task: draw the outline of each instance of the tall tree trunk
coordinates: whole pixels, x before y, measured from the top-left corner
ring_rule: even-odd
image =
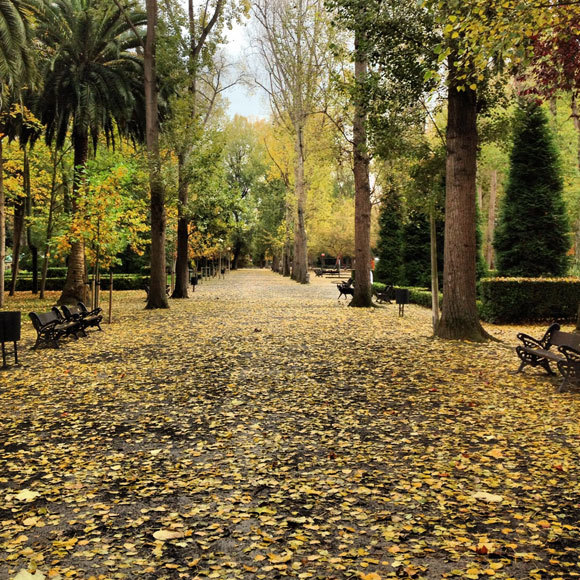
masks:
[[[292,272],[292,279],[300,283],[304,284],[308,283],[307,252],[307,239],[305,223],[305,216],[307,196],[307,184],[305,178],[304,124],[302,118],[296,123],[294,172],[295,174],[295,188],[297,208],[297,220],[294,233],[294,252]]]
[[[233,245],[232,251],[233,255],[232,264],[232,270],[237,270],[239,267],[240,258],[242,251],[242,240],[236,240]]]
[[[161,175],[161,162],[159,152],[159,136],[155,52],[157,16],[157,0],[146,0],[147,22],[147,32],[144,53],[144,79],[146,122],[146,136],[149,172],[151,223],[151,268],[150,289],[146,306],[147,309],[168,308],[168,301],[166,291],[166,262],[165,249],[166,227],[165,193]]]
[[[450,62],[450,82],[448,100],[445,227],[443,304],[442,316],[437,328],[436,335],[442,338],[451,339],[481,341],[491,338],[480,324],[476,306],[476,205],[475,200],[477,140],[477,102],[475,90],[466,89],[458,92],[452,62]]]
[[[19,196],[15,202],[14,207],[13,245],[12,260],[12,274],[9,295],[14,296],[16,289],[17,282],[20,266],[20,255],[22,251],[22,245],[26,210],[25,209],[25,197]]]
[[[0,136],[0,308],[4,307],[5,266],[6,252],[6,218],[5,195],[3,176],[4,167],[3,150],[3,140]]]
[[[45,244],[44,255],[42,269],[40,294],[40,298],[44,300],[45,296],[47,274],[50,257],[50,245],[52,236],[54,215],[54,209],[56,198],[56,181],[59,158],[57,156],[56,146],[53,152],[53,164],[51,182],[51,188],[48,217],[47,222]]]
[[[66,281],[61,295],[58,300],[58,304],[75,304],[79,301],[85,301],[87,296],[85,250],[82,232],[73,233],[69,255]],[[73,129],[74,168],[73,191],[71,204],[73,221],[78,218],[80,189],[85,179],[86,162],[88,158],[89,138],[87,129]]]
[[[431,207],[429,218],[430,222],[430,248],[431,270],[431,282],[432,304],[432,323],[434,335],[436,333],[439,322],[439,279],[437,257],[437,240],[436,225],[435,212],[433,207]]]
[[[27,221],[26,228],[27,244],[31,254],[32,282],[32,294],[38,294],[38,248],[34,242],[32,234],[32,216],[34,204],[34,201],[32,197],[30,173],[30,165],[27,151],[25,148],[24,153],[24,169],[25,181],[26,203],[26,209]]]
[[[182,152],[178,157],[178,214],[177,237],[177,253],[175,271],[175,286],[172,294],[172,298],[189,298],[188,290],[189,286],[189,270],[188,265],[189,261],[188,250],[189,240],[187,211],[188,197],[188,183],[186,179],[186,156]]]
[[[355,33],[355,81],[356,99],[353,126],[353,166],[355,189],[355,275],[354,294],[350,306],[359,307],[370,307],[372,303],[372,295],[370,277],[370,267],[371,191],[369,177],[369,165],[370,161],[368,152],[366,126],[366,110],[363,100],[363,87],[366,81],[368,64],[365,52],[366,46],[363,32],[357,27]]]
[[[493,243],[495,226],[496,210],[497,188],[497,170],[492,170],[490,173],[490,190],[488,214],[488,218],[486,242],[486,260],[489,269],[494,269],[494,256]]]
[[[281,269],[280,273],[285,277],[291,277],[291,266],[292,254],[291,237],[292,209],[287,198],[286,200],[285,207],[285,236],[281,259]]]

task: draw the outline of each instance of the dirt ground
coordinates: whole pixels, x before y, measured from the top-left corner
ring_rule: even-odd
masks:
[[[60,349],[31,350],[35,332],[25,319],[18,366],[0,373],[0,579],[91,579],[301,578],[378,580],[392,577],[422,579],[457,578],[571,579],[580,576],[580,392],[557,393],[558,382],[531,368],[516,376],[516,332],[523,331],[540,336],[547,325],[531,327],[486,326],[501,342],[482,345],[431,339],[430,311],[410,304],[401,319],[394,303],[367,310],[348,308],[330,279],[313,277],[311,285],[299,285],[265,270],[244,270],[201,284],[189,300],[170,300],[170,310],[144,311],[144,292],[116,292],[113,323],[83,339],[65,341]],[[39,309],[27,296],[9,300],[7,309]]]

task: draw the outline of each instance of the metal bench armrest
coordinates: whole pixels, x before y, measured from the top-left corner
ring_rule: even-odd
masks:
[[[517,336],[518,339],[522,341],[525,347],[532,348],[538,348],[547,349],[546,345],[542,341],[523,333],[519,333]]]

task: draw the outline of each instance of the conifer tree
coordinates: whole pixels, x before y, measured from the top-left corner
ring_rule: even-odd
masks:
[[[393,284],[402,284],[404,280],[403,245],[403,213],[401,199],[395,188],[391,187],[387,194],[380,211],[379,220],[379,237],[377,245],[377,252],[378,262],[375,268],[375,276],[377,281]]]
[[[570,247],[569,228],[564,202],[562,197],[563,183],[558,157],[548,125],[546,114],[540,105],[534,101],[521,104],[516,118],[517,122],[510,164],[508,183],[494,243],[498,273],[503,276],[556,276],[565,275],[567,270],[567,253]]]

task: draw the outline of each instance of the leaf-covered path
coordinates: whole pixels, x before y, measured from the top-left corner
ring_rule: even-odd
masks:
[[[505,343],[482,345],[431,340],[429,311],[411,305],[401,319],[394,305],[368,310],[346,308],[327,279],[303,287],[266,271],[249,269],[202,285],[189,301],[171,301],[170,311],[144,311],[143,292],[120,293],[115,323],[59,350],[22,351],[23,366],[0,374],[0,578],[125,578],[129,579],[218,578],[459,578],[572,578],[580,576],[580,487],[579,483],[580,393],[556,393],[556,384],[533,370],[514,376],[517,361],[512,349],[517,328],[491,328]],[[32,345],[33,331],[26,325],[23,346]]]

